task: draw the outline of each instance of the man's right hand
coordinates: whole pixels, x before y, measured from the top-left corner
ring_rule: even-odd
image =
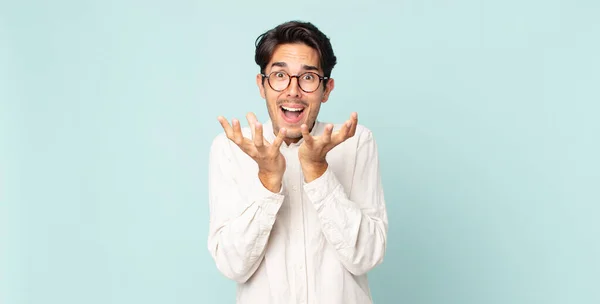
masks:
[[[252,139],[245,138],[242,133],[239,120],[234,118],[232,121],[232,126],[230,126],[228,121],[223,116],[219,116],[218,120],[221,124],[228,138],[241,148],[244,152],[257,162],[259,169],[258,177],[264,186],[272,192],[276,193],[280,191],[283,177],[286,165],[285,159],[279,150],[285,136],[286,130],[282,127],[272,144],[264,139],[262,126],[253,113],[248,113],[246,117],[252,132]]]

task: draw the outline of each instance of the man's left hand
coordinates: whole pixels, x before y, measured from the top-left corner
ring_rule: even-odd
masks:
[[[328,166],[326,159],[326,154],[335,147],[349,138],[354,136],[358,122],[357,113],[353,112],[349,120],[344,123],[339,131],[333,132],[333,124],[328,124],[325,128],[323,134],[319,136],[313,136],[309,133],[307,125],[303,124],[301,128],[304,141],[301,145],[298,153],[302,169],[304,173],[306,182],[310,182],[321,176],[326,170]]]

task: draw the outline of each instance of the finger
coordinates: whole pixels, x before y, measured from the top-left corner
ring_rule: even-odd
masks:
[[[254,113],[252,112],[248,112],[246,116],[246,117],[250,123],[254,124],[254,123],[258,121]]]
[[[286,134],[286,129],[281,127],[277,136],[273,142],[272,145],[273,148],[279,150],[280,146],[281,146]]]
[[[355,112],[354,111],[351,115],[351,120],[352,124],[350,128],[348,136],[351,137],[355,134],[358,123],[358,114]]]
[[[241,145],[243,141],[243,137],[239,120],[235,119],[232,120],[233,128],[233,140],[237,145]]]
[[[222,116],[218,116],[218,118],[217,118],[225,132],[225,133],[229,139],[233,140],[233,131],[227,120]]]
[[[322,136],[322,140],[324,144],[329,144],[331,141],[332,136],[333,126],[332,124],[327,124],[325,128]]]
[[[306,124],[302,124],[301,127],[301,132],[305,142],[308,147],[312,146],[312,145],[314,141],[313,137],[310,134],[308,130],[308,128]]]
[[[249,126],[251,130],[252,138],[256,137],[255,136],[255,127],[256,119],[254,115],[249,115],[252,113],[248,113],[246,116],[248,123]]]
[[[254,124],[255,134],[254,139],[253,137],[254,145],[258,148],[256,149],[261,149],[264,145],[263,134],[263,130],[262,126],[259,122],[255,122]]]

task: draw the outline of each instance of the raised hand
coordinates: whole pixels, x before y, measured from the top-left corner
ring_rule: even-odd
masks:
[[[349,120],[345,122],[340,130],[333,132],[333,124],[328,124],[325,128],[323,134],[319,136],[311,136],[305,123],[301,126],[301,130],[304,140],[299,149],[298,155],[305,177],[307,183],[321,176],[326,170],[328,165],[326,159],[326,154],[338,145],[354,135],[358,124],[358,116],[356,112],[353,112]]]
[[[284,156],[280,152],[280,147],[285,136],[286,130],[281,128],[273,143],[269,143],[263,136],[263,131],[262,124],[258,121],[253,113],[248,113],[246,117],[252,132],[252,138],[250,139],[243,136],[239,120],[233,118],[231,127],[228,121],[222,116],[217,117],[227,136],[231,140],[238,146],[258,164],[259,170],[259,178],[264,186],[272,192],[276,192],[280,191],[282,181],[285,170],[286,164]]]

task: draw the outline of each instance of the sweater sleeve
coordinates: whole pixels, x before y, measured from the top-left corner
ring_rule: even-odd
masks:
[[[361,275],[369,271],[382,262],[385,254],[387,237],[388,221],[380,175],[377,148],[375,141],[370,131],[365,131],[359,140],[352,183],[352,188],[348,196],[343,187],[336,177],[333,171],[329,168],[318,178],[304,185],[305,191],[316,210],[326,239],[336,251],[338,257],[347,270],[355,275]]]
[[[256,175],[252,180],[251,194],[241,194],[239,184],[241,174],[249,174],[238,169],[232,159],[232,149],[239,149],[223,136],[216,138],[211,147],[209,161],[209,190],[210,224],[208,239],[208,249],[220,272],[228,278],[240,283],[247,281],[257,269],[264,256],[266,245],[278,211],[284,201],[283,186],[279,193],[274,193],[265,188]]]

